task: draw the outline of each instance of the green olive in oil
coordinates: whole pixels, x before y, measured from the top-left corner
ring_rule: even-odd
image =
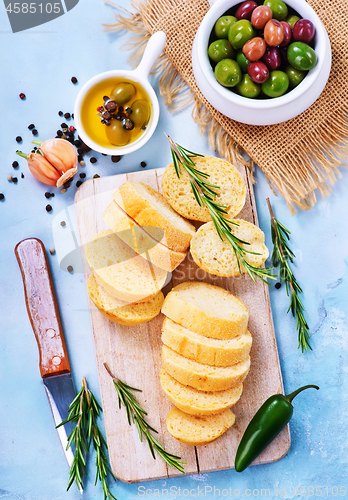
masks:
[[[143,134],[151,117],[152,109],[150,98],[144,88],[137,82],[126,79],[123,77],[112,77],[99,82],[93,86],[86,94],[81,106],[81,122],[86,134],[96,143],[102,147],[109,148],[114,146],[119,147],[125,146],[134,142]],[[102,118],[100,115],[100,108],[104,106],[104,98],[106,96],[117,103],[117,110],[111,113],[112,118],[108,120],[109,124],[102,123]]]

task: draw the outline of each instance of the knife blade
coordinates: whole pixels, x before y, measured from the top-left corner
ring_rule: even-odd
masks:
[[[35,335],[39,350],[39,366],[41,375],[56,426],[67,418],[69,406],[76,395],[71,373],[71,369],[60,319],[59,312],[46,253],[42,241],[36,238],[28,238],[18,243],[15,248],[15,254],[21,271],[24,288],[26,305],[30,321]],[[65,455],[70,468],[74,457],[71,447],[67,449],[68,437],[73,429],[74,425],[70,422],[56,429]]]

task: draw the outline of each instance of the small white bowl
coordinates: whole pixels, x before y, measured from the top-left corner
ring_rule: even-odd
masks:
[[[280,123],[295,117],[304,111],[315,102],[323,90],[329,77],[331,66],[331,48],[328,36],[323,24],[312,8],[303,0],[285,0],[285,3],[299,13],[301,17],[312,21],[316,30],[314,49],[318,59],[317,65],[309,72],[301,83],[288,93],[276,98],[262,99],[253,99],[240,96],[220,85],[216,80],[208,56],[208,47],[210,35],[218,18],[222,16],[227,10],[242,2],[240,0],[209,0],[211,7],[205,16],[198,30],[193,44],[192,59],[193,70],[197,85],[210,104],[224,115],[239,122],[251,125],[268,125]]]
[[[164,48],[166,41],[166,34],[162,31],[158,31],[151,36],[146,46],[142,60],[136,69],[132,71],[122,70],[112,70],[97,75],[88,81],[81,89],[76,99],[74,109],[74,118],[77,131],[84,143],[95,151],[109,155],[123,155],[131,153],[137,150],[147,142],[155,131],[159,117],[159,104],[156,94],[148,80],[149,75],[152,67]],[[115,146],[105,147],[97,143],[89,136],[84,127],[81,120],[81,108],[86,94],[96,85],[106,79],[123,77],[128,81],[132,81],[141,85],[146,92],[151,102],[151,112],[150,119],[145,131],[141,134],[139,138],[127,145],[123,146]]]

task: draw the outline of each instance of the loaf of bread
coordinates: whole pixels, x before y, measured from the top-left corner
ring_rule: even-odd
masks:
[[[221,240],[214,226],[214,222],[209,222],[201,226],[191,241],[190,251],[194,262],[201,268],[213,275],[228,277],[236,276],[240,275],[237,258],[233,249],[229,241],[225,238]],[[244,258],[251,265],[258,268],[264,263],[269,254],[268,250],[264,243],[264,234],[260,228],[249,222],[239,219],[233,219],[239,225],[231,225],[231,232],[241,240],[248,242],[249,244],[240,244],[246,251]],[[240,265],[242,274],[246,272],[245,268],[240,261]],[[247,253],[249,251],[254,253]]]
[[[246,193],[246,189],[243,178],[234,165],[224,160],[211,156],[193,158],[197,169],[209,175],[207,182],[220,187],[215,190],[218,194],[215,200],[218,203],[225,206],[231,217],[235,217],[241,210],[245,203]],[[209,213],[208,208],[199,206],[192,191],[190,181],[190,177],[184,168],[182,168],[180,178],[178,178],[172,162],[165,170],[162,179],[162,185],[163,193],[170,204],[179,214],[188,219],[206,222],[211,220]]]
[[[110,320],[123,325],[137,325],[148,321],[157,316],[160,312],[161,307],[163,303],[164,297],[161,291],[151,299],[143,302],[128,304],[112,297],[98,284],[93,274],[92,273],[87,282],[87,290],[90,298],[101,313]]]
[[[200,417],[187,414],[176,408],[172,408],[167,415],[166,421],[167,429],[171,435],[182,443],[195,446],[203,445],[207,444],[216,439],[229,429],[235,423],[235,415],[228,409],[224,410],[221,414]]]
[[[169,272],[173,271],[185,258],[187,253],[174,251],[168,248],[164,232],[162,229],[152,226],[143,227],[135,224],[133,219],[129,218],[123,210],[113,200],[104,212],[103,217],[109,228],[114,232],[129,246],[137,253],[156,266],[161,268]]]
[[[220,391],[229,389],[243,382],[247,375],[250,367],[250,357],[240,363],[226,367],[214,367],[185,358],[163,344],[162,349],[162,365],[164,370],[176,380],[182,384],[187,385],[201,391]]]
[[[162,341],[165,345],[186,358],[205,364],[213,366],[229,366],[244,361],[249,355],[252,343],[252,339],[251,335],[248,331],[230,340],[223,340],[213,339],[191,331],[168,318],[165,318],[162,327]]]
[[[128,181],[123,184],[115,192],[113,196],[115,202],[131,217],[140,225],[145,227],[148,226],[158,228],[164,233],[166,244],[171,250],[178,252],[186,252],[189,246],[191,238],[195,233],[195,229],[193,225],[178,214],[169,204],[163,195],[146,184],[139,182],[132,182]]]
[[[86,248],[87,259],[98,284],[104,288],[108,294],[117,299],[127,303],[147,301],[157,295],[165,284],[167,275],[167,272],[153,265],[149,262],[138,255],[115,234],[111,231],[101,231],[94,239],[87,243]]]
[[[178,324],[194,332],[207,337],[224,340],[239,336],[246,332],[249,317],[247,308],[237,297],[223,288],[202,282],[197,282],[193,281],[179,284],[172,289],[166,297],[162,307],[162,313]]]
[[[221,391],[208,392],[206,391],[200,391],[189,386],[185,386],[171,377],[163,368],[160,373],[160,383],[163,390],[168,399],[178,408],[184,412],[193,415],[200,416],[204,416],[217,414],[232,406],[240,399],[244,385],[241,383],[232,388]]]

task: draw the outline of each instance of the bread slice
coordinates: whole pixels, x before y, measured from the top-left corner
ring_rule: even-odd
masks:
[[[144,302],[128,304],[111,297],[97,282],[93,274],[92,273],[87,282],[87,290],[90,298],[101,313],[110,320],[123,325],[137,325],[151,320],[159,314],[164,298],[163,294],[161,291],[151,299]]]
[[[208,338],[202,335],[189,330],[168,318],[165,318],[162,327],[162,341],[165,345],[184,357],[201,363],[213,366],[229,366],[244,361],[249,355],[252,343],[251,333],[247,332],[230,340],[221,340]]]
[[[153,265],[149,262],[138,255],[115,234],[111,231],[102,231],[91,241],[87,243],[86,249],[87,258],[92,271],[99,285],[103,287],[110,296],[128,303],[147,301],[157,295],[166,282],[167,272]]]
[[[194,262],[201,268],[213,275],[228,277],[236,276],[240,275],[237,258],[231,245],[226,238],[221,240],[214,226],[213,222],[209,222],[201,226],[191,241],[190,251]],[[233,219],[239,225],[231,225],[231,232],[240,239],[251,244],[240,244],[244,249],[256,253],[250,253],[246,252],[244,256],[245,260],[254,267],[258,268],[264,263],[270,253],[264,243],[264,234],[260,228],[249,222],[239,219]],[[245,267],[240,263],[241,270],[242,274],[246,272]]]
[[[233,338],[245,333],[247,329],[248,319],[248,310],[242,301],[226,290],[220,287],[202,282],[196,282],[192,281],[182,283],[176,286],[170,291],[166,297],[162,307],[162,313],[175,322],[194,332],[210,338],[220,339],[224,340]]]
[[[216,439],[233,426],[235,419],[235,415],[228,409],[217,415],[213,415],[202,417],[195,416],[187,414],[176,408],[172,408],[167,415],[166,419],[166,423],[168,431],[172,436],[181,442],[188,445],[196,446],[208,444]]]
[[[164,370],[176,380],[182,384],[189,386],[201,391],[222,391],[233,387],[243,382],[247,375],[250,367],[250,357],[240,363],[227,367],[214,367],[185,358],[163,344],[162,349],[162,365]]]
[[[162,194],[142,182],[129,181],[121,185],[115,192],[113,196],[116,203],[131,217],[142,226],[148,226],[157,227],[164,231],[167,246],[172,250],[179,252],[185,252],[188,248],[192,237],[195,233],[195,228],[191,223],[184,219],[176,212],[172,208]]]
[[[183,385],[177,381],[162,369],[160,373],[160,384],[167,398],[178,408],[184,412],[193,415],[200,416],[204,416],[217,414],[232,406],[240,399],[244,385],[241,383],[234,387],[226,390],[213,392],[199,391],[191,387]]]
[[[245,203],[246,193],[246,189],[244,181],[241,175],[238,171],[235,166],[225,160],[211,156],[193,158],[197,169],[209,175],[206,181],[221,188],[214,190],[219,194],[216,198],[216,202],[225,206],[231,217],[235,217],[241,210]],[[172,207],[180,214],[188,219],[206,222],[211,220],[207,207],[201,207],[197,202],[191,188],[190,177],[184,168],[181,169],[180,179],[177,177],[173,162],[165,170],[162,179],[162,187],[164,195]]]
[[[147,226],[144,228],[134,223],[118,205],[113,200],[104,212],[103,217],[109,228],[114,232],[129,246],[137,253],[153,264],[169,272],[173,271],[185,258],[187,254],[186,252],[176,252],[167,247],[164,231],[153,226]]]

